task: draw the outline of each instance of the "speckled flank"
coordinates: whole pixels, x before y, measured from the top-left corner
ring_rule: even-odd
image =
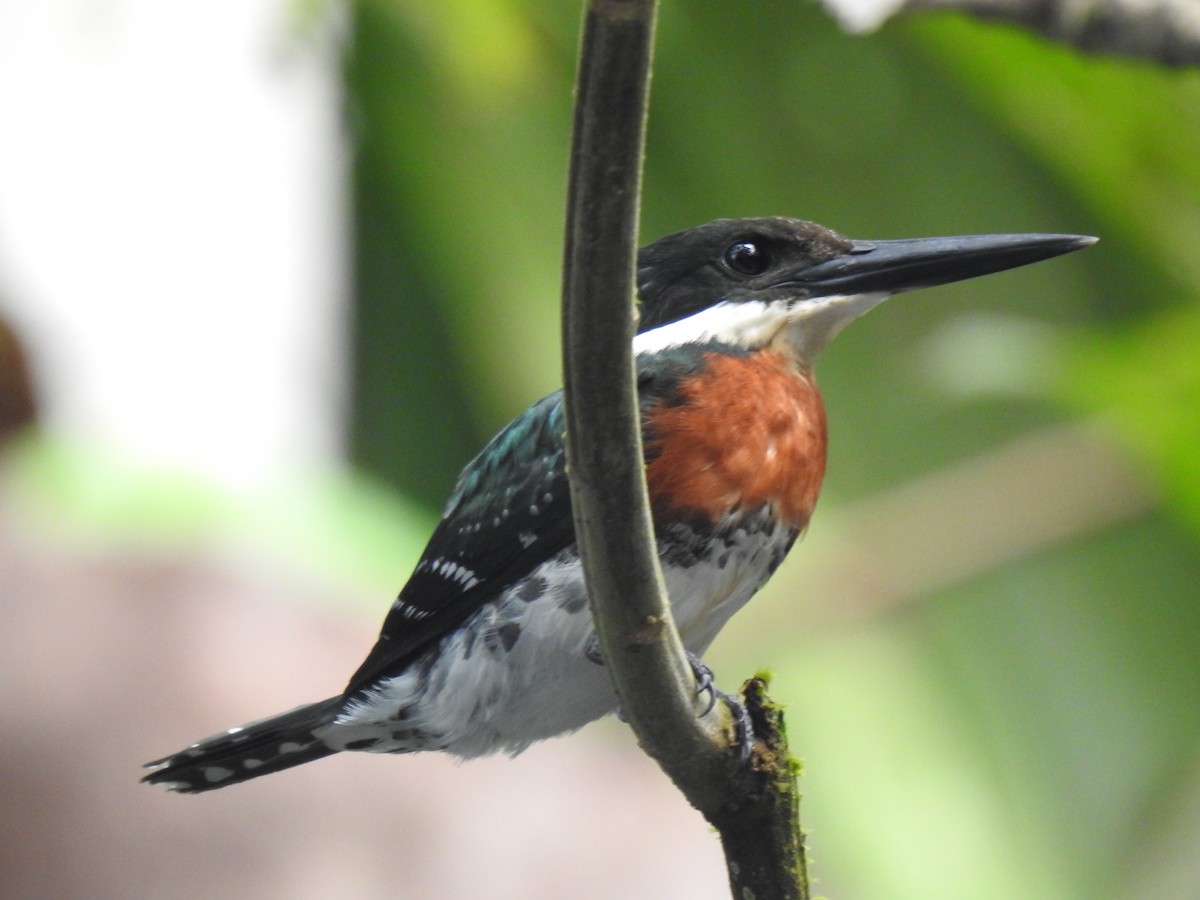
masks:
[[[588,599],[587,592],[582,580],[578,580],[563,585],[557,596],[557,603],[560,609],[569,614],[580,613],[587,609]]]
[[[517,753],[536,740],[572,730],[616,709],[616,700],[598,654],[579,563],[572,549],[557,556],[472,616],[461,629],[444,638],[436,650],[397,677],[382,682],[361,700],[351,703],[333,726],[317,734],[341,749],[400,752],[436,747],[466,758],[499,751]],[[728,515],[707,527],[672,526],[660,538],[665,580],[686,647],[696,653],[702,653],[728,618],[757,591],[782,560],[798,533],[764,508],[747,515]],[[400,733],[393,727],[401,709],[408,727]]]
[[[359,738],[375,729],[386,730],[387,739],[369,749],[379,752],[400,752],[436,744],[464,758],[497,751],[518,752],[534,740],[575,729],[610,710],[614,702],[605,672],[587,672],[581,680],[575,673],[584,667],[583,648],[592,631],[579,566],[573,552],[565,552],[546,563],[471,616],[460,629],[444,638],[434,652],[395,678],[384,680],[358,701],[352,702],[323,737],[348,748],[339,738],[339,731]],[[401,742],[394,739],[389,723],[398,708],[406,708],[409,727]],[[580,688],[591,701],[580,703],[575,691]]]
[[[548,588],[548,582],[543,576],[535,574],[528,577],[513,590],[513,595],[522,602],[532,602],[541,598]]]

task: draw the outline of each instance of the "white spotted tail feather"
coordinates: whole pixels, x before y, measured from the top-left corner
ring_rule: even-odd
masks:
[[[314,730],[328,725],[344,705],[344,697],[338,696],[321,702],[300,707],[282,714],[234,728],[194,744],[179,752],[147,764],[146,768],[155,769],[143,781],[170,791],[181,793],[197,793],[215,789],[288,768],[330,755],[342,749],[331,747],[314,734]]]

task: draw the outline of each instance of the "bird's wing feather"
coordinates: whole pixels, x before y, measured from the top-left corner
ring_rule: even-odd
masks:
[[[473,611],[575,541],[565,462],[561,392],[554,393],[528,409],[498,434],[465,468],[422,557],[385,620],[377,644],[348,683],[347,697],[404,670],[417,655],[462,623]]]

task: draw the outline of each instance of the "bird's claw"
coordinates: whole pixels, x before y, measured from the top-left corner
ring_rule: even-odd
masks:
[[[712,669],[695,654],[688,652],[687,657],[692,669],[696,685],[696,697],[708,694],[708,702],[700,716],[704,716],[712,711],[718,698],[729,708],[733,722],[739,760],[742,764],[749,760],[753,749],[754,735],[752,720],[745,706],[737,696],[716,688]]]
[[[702,696],[707,693],[709,698],[706,706],[701,716],[707,715],[714,707],[719,692],[716,688],[712,669],[695,654],[688,652],[687,658],[692,670],[696,686],[696,697]]]

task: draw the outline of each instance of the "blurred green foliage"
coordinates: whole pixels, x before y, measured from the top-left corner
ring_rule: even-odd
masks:
[[[1023,32],[949,16],[908,19],[870,37],[847,38],[813,5],[687,0],[662,7],[649,134],[643,230],[646,239],[718,216],[803,215],[862,238],[993,231],[1064,231],[1100,234],[1100,246],[1058,261],[893,301],[841,337],[821,365],[833,445],[824,501],[813,528],[848,503],[866,504],[893,486],[988,453],[1025,433],[1088,420],[1124,450],[1156,508],[1058,540],[924,596],[838,625],[805,623],[792,612],[808,547],[803,546],[755,605],[754,628],[736,620],[712,653],[725,682],[764,664],[778,669],[773,694],[790,705],[793,749],[805,757],[806,814],[820,890],[836,898],[1189,897],[1200,895],[1200,863],[1181,831],[1196,815],[1200,734],[1200,78],[1145,63],[1084,57]],[[432,7],[390,0],[359,0],[346,66],[354,166],[356,257],[354,456],[365,467],[431,508],[442,500],[462,463],[511,415],[557,385],[559,260],[578,8],[518,0],[457,0]],[[1043,511],[1007,509],[1015,529]]]

